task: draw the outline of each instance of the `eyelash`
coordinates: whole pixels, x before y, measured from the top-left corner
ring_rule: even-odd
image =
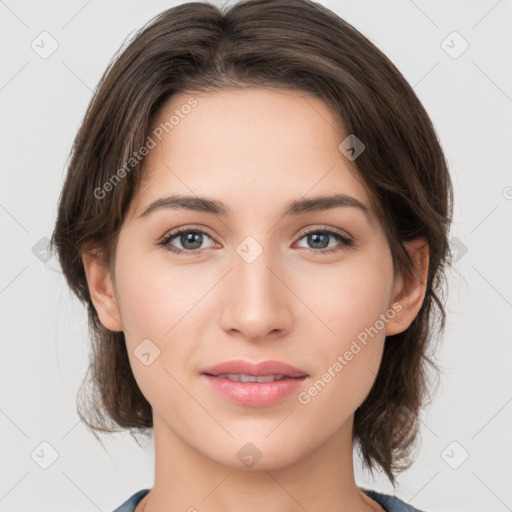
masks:
[[[337,240],[342,243],[342,245],[324,249],[301,248],[311,254],[329,254],[344,250],[355,245],[352,239],[340,234],[338,232],[327,229],[311,228],[307,228],[305,232],[300,236],[299,240],[312,233],[320,233],[329,235],[333,237]],[[209,249],[193,250],[187,250],[177,249],[171,246],[170,242],[175,238],[183,233],[197,233],[204,234],[213,240],[213,238],[206,232],[200,229],[189,227],[182,227],[172,232],[157,244],[172,253],[179,254],[187,254],[193,256],[199,255]]]

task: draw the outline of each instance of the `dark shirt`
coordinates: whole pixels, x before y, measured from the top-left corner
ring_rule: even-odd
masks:
[[[362,488],[361,490],[368,496],[379,504],[387,512],[424,512],[415,508],[396,497],[380,493],[370,490]],[[112,512],[134,512],[135,507],[150,490],[151,489],[143,489],[134,494],[130,498]]]

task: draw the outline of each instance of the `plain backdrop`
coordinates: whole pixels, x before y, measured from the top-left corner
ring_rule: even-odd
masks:
[[[44,247],[53,230],[58,199],[72,142],[99,78],[124,40],[162,10],[182,2],[116,0],[26,1],[0,0],[0,51],[1,155],[0,220],[2,232],[0,290],[1,337],[0,356],[0,510],[4,512],[41,511],[111,512],[136,491],[153,486],[153,458],[151,438],[142,450],[127,433],[104,438],[104,449],[78,419],[75,406],[77,390],[85,374],[89,357],[86,309],[69,293],[55,256],[44,262]],[[378,46],[403,73],[431,116],[448,159],[455,190],[455,210],[450,242],[456,261],[450,276],[447,326],[436,357],[442,370],[441,382],[432,404],[423,412],[420,444],[414,465],[399,477],[398,496],[416,507],[431,512],[512,510],[512,443],[510,435],[512,419],[512,391],[510,371],[512,348],[512,171],[512,1],[326,0],[321,2],[348,21]],[[356,465],[357,483],[385,492],[394,491],[382,474],[374,481]]]

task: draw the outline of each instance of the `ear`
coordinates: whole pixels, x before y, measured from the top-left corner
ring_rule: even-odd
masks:
[[[101,256],[100,251],[94,249],[90,249],[82,252],[82,260],[86,276],[91,299],[102,325],[107,329],[113,331],[123,331],[123,326],[116,298],[114,292],[113,282],[110,271]]]
[[[425,296],[429,262],[429,248],[428,244],[424,238],[419,238],[411,241],[404,242],[404,246],[414,265],[413,275],[405,277],[401,276],[397,276],[394,283],[392,295],[393,299],[389,306],[395,305],[394,309],[396,312],[395,318],[386,324],[386,336],[397,334],[406,330],[413,321],[421,307]]]

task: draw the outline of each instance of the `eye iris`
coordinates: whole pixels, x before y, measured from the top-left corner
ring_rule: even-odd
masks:
[[[202,234],[198,232],[189,232],[191,231],[180,234],[180,241],[185,249],[189,249],[191,250],[196,249],[200,247],[202,243]],[[191,242],[194,246],[190,247],[185,244]]]
[[[308,242],[313,244],[314,248],[326,248],[328,245],[328,239],[330,235],[329,235],[325,233],[314,233],[308,235]],[[318,247],[316,244],[320,241],[321,247]],[[319,237],[324,237],[323,241],[319,239],[321,238]],[[322,244],[322,242],[327,242],[326,244]]]

